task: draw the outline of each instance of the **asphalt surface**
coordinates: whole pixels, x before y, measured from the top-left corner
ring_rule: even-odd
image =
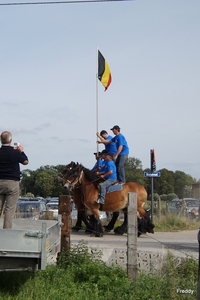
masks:
[[[137,249],[140,251],[161,252],[169,250],[175,253],[179,256],[183,256],[187,255],[193,257],[197,259],[199,258],[199,244],[197,238],[198,230],[193,230],[191,231],[169,232],[156,232],[153,234],[144,234],[140,236],[137,240]],[[89,234],[86,234],[84,230],[80,230],[79,232],[75,232],[71,231],[71,235],[70,238],[71,244],[76,244],[80,241],[83,240],[88,243],[88,246],[99,249],[122,249],[127,250],[127,235],[116,235],[114,232],[104,233],[103,237],[95,237]],[[24,223],[28,223],[23,221],[19,221],[17,222],[13,221],[13,229],[18,229],[18,225],[24,227]],[[33,221],[33,219],[30,223],[30,227],[33,228],[33,223],[39,226],[41,221]],[[0,218],[0,230],[3,226],[3,220],[4,219]]]
[[[198,230],[194,230],[192,231],[168,232],[157,232],[153,234],[144,234],[140,236],[137,240],[137,250],[142,251],[161,252],[169,250],[174,253],[178,256],[185,256],[193,257],[198,260],[199,254],[199,244],[197,238]],[[88,243],[88,246],[99,249],[127,249],[127,235],[117,235],[113,232],[108,233],[104,233],[104,237],[95,237],[89,234],[87,234],[82,229],[78,232],[71,231],[71,236],[70,238],[71,244],[76,244],[82,240]]]

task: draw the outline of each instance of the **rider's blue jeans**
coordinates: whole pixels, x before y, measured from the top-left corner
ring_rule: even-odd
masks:
[[[106,192],[106,188],[112,184],[112,183],[116,182],[116,179],[107,179],[107,180],[100,184],[100,200],[103,204],[104,203]]]

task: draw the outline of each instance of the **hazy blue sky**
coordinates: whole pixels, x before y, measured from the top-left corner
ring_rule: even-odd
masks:
[[[45,165],[67,164],[72,160],[80,163],[89,168],[95,163],[93,152],[97,151],[96,138],[96,86],[97,46],[109,64],[112,73],[113,81],[106,92],[99,81],[98,86],[98,130],[106,129],[112,135],[110,128],[114,125],[119,125],[128,142],[130,150],[130,157],[135,157],[141,160],[143,168],[150,167],[150,149],[154,148],[157,156],[157,169],[166,168],[173,171],[180,170],[198,179],[200,178],[200,43],[200,0],[136,0],[138,1],[98,3],[12,6],[0,6],[0,35],[1,39],[0,56],[0,102],[1,106],[0,131],[9,130],[13,135],[13,142],[20,142],[29,158],[30,162],[25,168],[33,170]],[[2,0],[1,3],[18,2],[22,1]],[[98,148],[103,151],[103,144]]]

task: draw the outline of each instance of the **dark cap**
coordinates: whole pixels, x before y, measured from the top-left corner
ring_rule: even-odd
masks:
[[[109,152],[107,150],[103,150],[101,153],[101,155],[106,154]]]
[[[120,130],[120,127],[118,125],[114,125],[116,126],[112,126],[114,127],[109,130],[117,129],[115,130]]]
[[[94,155],[99,155],[97,156],[101,155],[101,152],[96,153],[98,152],[94,153]]]
[[[107,134],[107,131],[106,130],[102,130],[100,133],[100,135]]]
[[[113,160],[113,154],[111,153],[107,153],[106,156],[110,156]]]

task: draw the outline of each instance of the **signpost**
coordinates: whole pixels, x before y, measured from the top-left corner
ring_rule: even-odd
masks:
[[[154,207],[153,203],[154,205],[153,198],[153,178],[157,178],[161,176],[161,173],[160,172],[156,172],[156,160],[155,153],[154,149],[151,149],[150,152],[150,160],[151,172],[144,172],[144,177],[148,177],[151,178],[151,221],[153,224],[153,217]]]
[[[160,172],[155,172],[151,173],[150,171],[150,173],[146,172],[144,172],[144,177],[160,177],[161,176]]]

